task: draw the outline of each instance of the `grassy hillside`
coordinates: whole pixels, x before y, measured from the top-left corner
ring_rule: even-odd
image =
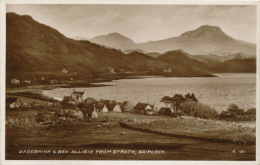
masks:
[[[139,52],[133,52],[127,55],[116,49],[109,48],[92,43],[88,41],[77,41],[66,37],[53,28],[37,22],[31,16],[21,16],[14,13],[7,13],[7,46],[6,44],[7,52],[6,56],[7,70],[7,81],[14,77],[18,77],[27,73],[60,73],[62,69],[66,68],[70,73],[77,72],[81,78],[91,78],[96,76],[108,67],[113,67],[116,72],[127,71],[149,71],[153,73],[160,73],[164,69],[170,67],[172,64],[156,59]],[[189,72],[185,72],[182,76],[196,75],[197,71],[190,69]]]

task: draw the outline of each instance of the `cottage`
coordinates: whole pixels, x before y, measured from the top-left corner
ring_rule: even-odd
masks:
[[[12,84],[20,84],[20,80],[16,79],[17,78],[13,78],[11,81]]]
[[[164,72],[172,72],[171,68],[169,68],[164,70],[162,71]]]
[[[84,101],[88,103],[97,103],[97,100],[93,98],[89,97],[84,100]]]
[[[114,112],[122,112],[122,108],[121,107],[122,103],[117,103],[113,109]]]
[[[154,115],[155,113],[154,106],[146,103],[138,103],[134,108],[134,113],[137,113],[149,115]]]
[[[76,100],[71,96],[64,96],[63,100],[62,104],[63,102],[63,105],[69,106],[70,105],[76,105]]]
[[[106,105],[105,104],[102,110],[102,112],[108,112],[109,111]]]
[[[244,111],[243,109],[228,109],[228,112],[231,112],[234,116],[239,115],[243,115]]]
[[[68,73],[67,69],[62,69],[61,73],[62,72],[64,74]]]
[[[30,80],[24,80],[23,82],[27,84],[31,84],[32,81]]]
[[[161,107],[159,111],[158,110],[158,115],[163,116],[171,116],[172,114],[172,110],[170,108],[166,107]]]
[[[114,109],[117,104],[114,102],[110,102],[112,103],[106,104],[106,105],[108,109],[108,111],[113,111]]]
[[[56,80],[50,80],[50,84],[57,84],[59,82]]]
[[[124,101],[122,104],[122,111],[125,112],[134,112],[134,107],[130,102]]]
[[[85,102],[81,103],[80,102],[79,106],[78,106],[80,110],[81,110],[84,115],[84,117],[91,118],[96,118],[98,117],[98,113],[97,115],[95,104],[89,104]]]
[[[21,99],[20,99],[17,97],[7,97],[6,100],[6,107],[9,108],[18,108],[22,107],[23,103],[22,103]]]
[[[76,104],[83,102],[83,100],[84,90],[83,92],[77,91],[74,90],[72,94],[71,93],[71,97],[75,100]]]
[[[98,112],[102,112],[102,111],[104,107],[104,105],[102,104],[97,104],[96,107],[96,111]]]
[[[228,111],[222,111],[219,116],[221,120],[222,119],[229,119],[234,117],[234,114]]]

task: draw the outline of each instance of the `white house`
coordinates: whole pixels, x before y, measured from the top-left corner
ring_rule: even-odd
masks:
[[[61,72],[65,74],[69,72],[65,69],[64,68]]]
[[[105,104],[102,110],[102,112],[108,112],[108,109],[106,105]]]
[[[114,112],[122,112],[122,109],[120,104],[116,104],[116,105],[113,109]]]
[[[12,84],[20,84],[20,80],[16,79],[17,78],[13,78],[11,81]]]
[[[165,72],[172,72],[170,67],[169,69],[168,67],[168,69],[162,71]]]

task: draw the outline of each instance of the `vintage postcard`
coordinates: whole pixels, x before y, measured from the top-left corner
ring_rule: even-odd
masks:
[[[137,163],[148,163],[153,160],[168,164],[172,163],[185,164],[259,164],[257,136],[259,120],[258,116],[259,77],[257,71],[257,63],[259,52],[259,1],[222,2],[206,1],[175,2],[157,1],[142,3],[135,1],[43,1],[36,2],[28,1],[10,1],[6,0],[1,2],[1,24],[6,25],[1,28],[1,115],[1,164],[72,163],[71,161],[62,162],[58,160],[71,160],[81,163],[90,162],[94,164],[117,160],[133,163],[128,160],[133,160]]]

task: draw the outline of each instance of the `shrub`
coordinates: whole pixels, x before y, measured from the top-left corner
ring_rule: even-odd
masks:
[[[197,113],[199,114],[197,115],[207,119],[215,119],[217,116],[217,112],[213,109],[206,105],[199,103],[194,107],[196,108],[194,108]]]

